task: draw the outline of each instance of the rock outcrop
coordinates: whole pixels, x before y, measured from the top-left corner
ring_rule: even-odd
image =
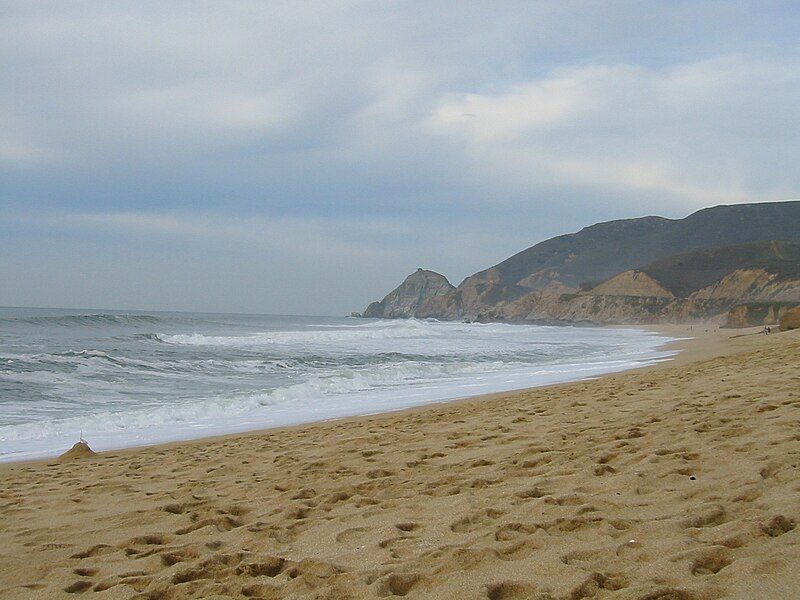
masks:
[[[782,279],[778,274],[770,273],[763,269],[739,269],[724,276],[717,282],[692,294],[694,297],[706,299],[736,299],[742,302],[761,301],[786,302],[793,302],[800,297],[800,279]]]
[[[780,319],[780,327],[781,331],[786,331],[796,329],[800,329],[800,305],[786,311]]]
[[[592,295],[626,296],[639,297],[674,298],[673,294],[666,290],[655,280],[642,271],[634,270],[628,270],[606,281],[591,289]]]
[[[702,321],[725,313],[731,305],[727,301],[686,299],[654,296],[641,296],[603,295],[590,293],[568,294],[553,297],[541,292],[534,292],[517,301],[480,314],[479,320],[494,320],[516,322],[622,324],[682,323]]]
[[[791,304],[779,302],[755,302],[736,305],[728,312],[724,326],[731,328],[741,328],[759,326],[773,326],[778,324],[784,317],[787,312],[794,308],[795,304]]]
[[[800,301],[800,280],[787,280],[761,269],[745,269],[732,272],[713,284],[695,291],[685,298],[678,298],[667,292],[659,282],[627,272],[588,290],[575,293],[560,293],[545,290],[532,292],[513,302],[500,304],[480,314],[477,319],[522,322],[585,322],[609,324],[614,323],[681,323],[705,321],[714,319],[730,327],[743,327],[776,323],[784,311]]]
[[[443,275],[429,270],[417,269],[417,271],[407,277],[402,284],[392,291],[379,302],[372,302],[363,313],[363,317],[386,318],[405,318],[416,317],[421,308],[428,302],[453,292],[455,289]]]

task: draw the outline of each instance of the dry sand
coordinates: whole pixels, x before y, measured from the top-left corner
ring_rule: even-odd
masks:
[[[82,594],[92,598],[369,598],[392,597],[502,600],[516,598],[635,598],[639,599],[800,598],[800,478],[800,332],[732,337],[736,332],[699,333],[674,363],[599,379],[437,405],[398,413],[103,454],[78,460],[0,465],[0,598],[62,598]]]

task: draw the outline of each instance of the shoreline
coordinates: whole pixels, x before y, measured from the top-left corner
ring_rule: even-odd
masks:
[[[567,386],[586,381],[592,381],[634,372],[641,372],[686,364],[735,352],[735,348],[722,343],[730,339],[759,334],[762,330],[757,327],[741,329],[726,329],[704,324],[696,325],[617,325],[601,326],[607,329],[634,329],[646,331],[674,339],[657,348],[658,351],[676,352],[671,356],[657,360],[651,364],[623,369],[567,381],[452,398],[380,412],[345,416],[293,424],[201,436],[193,438],[151,443],[98,451],[96,455],[100,457],[112,454],[121,456],[148,449],[170,448],[186,444],[198,444],[242,436],[258,436],[286,430],[296,430],[315,425],[343,423],[352,420],[372,419],[390,415],[411,414],[428,409],[453,404],[479,402],[500,396],[522,394],[527,392]],[[59,455],[70,449],[65,447],[59,453],[44,457],[13,459],[0,461],[0,475],[6,467],[14,465],[32,465],[58,462]]]
[[[598,327],[612,330],[619,329],[631,329],[645,331],[673,339],[669,342],[655,348],[655,351],[676,352],[672,356],[656,359],[649,365],[629,367],[620,370],[591,375],[565,381],[455,397],[377,412],[356,414],[290,424],[218,433],[188,438],[144,443],[95,451],[98,456],[138,451],[149,448],[171,447],[175,445],[198,443],[238,436],[255,435],[319,424],[343,422],[351,419],[374,418],[384,415],[400,414],[453,403],[479,401],[501,395],[522,393],[533,390],[572,384],[644,369],[655,368],[671,364],[692,345],[692,339],[686,336],[690,332],[689,326],[609,325]],[[6,465],[23,465],[55,462],[70,447],[65,447],[51,455],[28,458],[5,458],[0,461],[0,474]]]
[[[407,390],[408,398],[401,397],[387,404],[381,395],[383,390],[377,389],[359,394],[361,399],[349,408],[342,410],[337,407],[342,398],[334,398],[329,408],[309,413],[265,418],[265,414],[241,415],[238,421],[228,420],[215,423],[197,423],[196,427],[176,423],[179,427],[170,432],[166,429],[144,435],[123,431],[117,442],[108,431],[89,432],[86,441],[98,454],[177,443],[185,443],[226,436],[260,432],[364,416],[374,416],[461,400],[573,382],[637,368],[636,363],[658,362],[666,359],[660,355],[665,353],[663,339],[644,341],[647,333],[658,334],[641,327],[614,326],[606,329],[639,331],[646,349],[641,349],[641,357],[633,356],[627,366],[609,366],[601,362],[599,366],[590,362],[576,363],[573,370],[566,369],[556,361],[552,367],[547,364],[531,366],[532,372],[526,374],[522,371],[504,374],[505,378],[512,376],[519,380],[512,383],[510,379],[503,381],[502,372],[485,374],[486,383],[476,386],[464,385],[472,381],[469,377],[447,383],[438,383],[435,390],[423,396],[414,397],[415,383],[406,384],[399,388]],[[0,459],[0,465],[4,464],[55,460],[76,442],[76,438],[57,435],[54,441],[26,448],[21,444],[8,450]],[[80,424],[73,424],[72,430],[76,433]],[[547,374],[550,368],[556,368],[555,374]],[[492,385],[487,382],[493,377],[497,379]]]
[[[387,413],[103,453],[83,460],[14,462],[0,465],[0,598],[29,599],[88,592],[95,598],[179,600],[200,597],[304,598],[365,600],[380,597],[504,600],[609,597],[633,599],[785,598],[800,588],[800,517],[796,497],[800,450],[796,422],[800,401],[796,360],[800,352],[800,330],[764,336],[752,331],[721,331],[678,342],[686,347],[682,359],[581,381],[464,399]]]

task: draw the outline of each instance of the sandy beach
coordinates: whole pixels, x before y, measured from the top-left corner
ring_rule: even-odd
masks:
[[[0,466],[0,597],[12,599],[69,597],[170,599],[187,598],[351,598],[536,599],[626,598],[630,599],[800,598],[800,535],[794,526],[800,515],[800,331],[763,336],[751,330],[713,330],[680,328],[658,329],[676,337],[691,336],[676,359],[652,367],[587,381],[463,400],[381,415],[107,453],[79,460],[12,463]]]

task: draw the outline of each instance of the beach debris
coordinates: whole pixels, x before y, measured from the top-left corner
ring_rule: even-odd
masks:
[[[97,455],[89,446],[87,442],[81,438],[80,441],[76,442],[68,451],[59,456],[59,461],[64,461],[87,458]]]
[[[624,553],[624,551],[631,549],[640,548],[641,546],[640,542],[636,539],[632,538],[618,546],[616,552],[618,556]]]

